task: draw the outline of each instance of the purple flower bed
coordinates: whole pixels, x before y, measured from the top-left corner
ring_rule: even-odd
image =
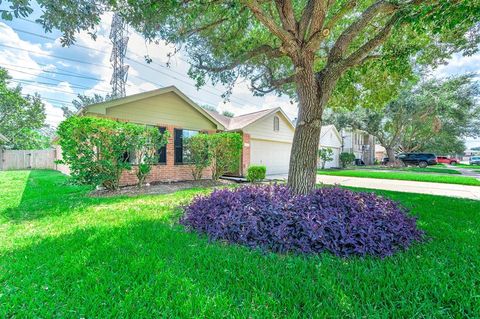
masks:
[[[207,235],[210,239],[227,241],[251,247],[255,247],[276,252],[317,253],[328,251],[339,256],[357,255],[361,256],[372,255],[382,257],[389,256],[400,250],[406,249],[414,242],[424,239],[424,232],[416,228],[416,219],[408,216],[406,210],[393,201],[371,193],[355,192],[339,188],[327,187],[318,189],[306,196],[294,196],[286,186],[250,186],[233,189],[216,190],[208,196],[195,198],[192,203],[185,208],[185,214],[180,222],[188,228]]]

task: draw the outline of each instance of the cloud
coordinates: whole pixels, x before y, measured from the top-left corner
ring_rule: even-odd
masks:
[[[480,70],[480,53],[470,56],[464,56],[459,53],[454,54],[450,60],[448,60],[447,64],[439,66],[434,70],[433,75],[437,77],[445,77],[455,75],[463,74],[473,72],[479,74]]]
[[[57,127],[60,122],[64,120],[63,111],[58,107],[54,106],[50,103],[46,101],[44,101],[45,106],[46,118],[46,123],[53,127]]]
[[[2,22],[0,22],[0,43],[8,47],[0,46],[0,66],[5,67],[13,78],[17,80],[31,80],[36,78],[41,72],[42,66],[35,61],[35,55],[47,55],[50,53],[42,49],[40,44],[33,44],[27,41],[22,40],[14,30],[9,26]],[[19,49],[13,49],[9,47],[17,48]]]

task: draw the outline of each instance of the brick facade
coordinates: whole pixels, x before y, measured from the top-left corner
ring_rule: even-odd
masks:
[[[250,165],[250,134],[243,133],[243,138],[242,158],[241,170],[240,175],[245,176],[246,176],[248,168]]]
[[[171,182],[178,181],[193,180],[192,169],[192,165],[184,164],[174,164],[174,128],[181,128],[170,125],[163,125],[159,124],[158,127],[165,127],[170,134],[166,148],[166,164],[160,164],[152,166],[152,170],[146,180],[147,183],[158,182]],[[129,171],[124,171],[120,179],[120,186],[135,185],[139,182],[138,181],[136,174],[137,167],[135,166]],[[211,168],[206,168],[203,173],[203,179],[211,179],[212,175]],[[209,134],[216,132],[214,131],[208,131]]]

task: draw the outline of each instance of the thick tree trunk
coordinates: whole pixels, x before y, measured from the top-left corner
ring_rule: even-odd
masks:
[[[317,160],[321,127],[323,110],[335,83],[335,77],[326,78],[321,75],[315,75],[311,68],[300,68],[297,72],[296,80],[299,103],[299,107],[297,125],[294,135],[291,153],[288,181],[288,185],[296,194],[306,194],[310,192],[315,188],[316,182],[316,176]]]
[[[386,147],[386,150],[389,161],[387,164],[389,166],[396,167],[400,167],[404,166],[403,162],[397,159],[396,158],[394,149],[390,147]]]
[[[387,156],[389,159],[389,163],[394,163],[395,161],[395,152],[393,148],[386,148]]]

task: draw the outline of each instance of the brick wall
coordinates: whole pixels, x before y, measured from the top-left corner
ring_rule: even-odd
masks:
[[[245,133],[243,135],[243,141],[242,156],[241,175],[244,176],[247,174],[247,171],[250,164],[250,135]]]
[[[170,125],[163,125],[159,124],[158,127],[166,127],[166,129],[170,134],[166,148],[167,149],[166,156],[166,164],[160,164],[152,166],[152,170],[146,180],[147,183],[158,182],[168,182],[189,180],[193,180],[192,169],[193,165],[184,164],[174,165],[174,129],[178,127]],[[135,165],[132,170],[123,172],[120,181],[120,186],[133,185],[137,184],[138,180],[136,174],[137,167]],[[203,179],[210,179],[212,175],[210,167],[203,171]],[[208,133],[215,133],[215,131],[208,131]]]
[[[165,125],[159,124],[158,127],[165,127],[170,134],[166,147],[167,151],[166,156],[167,154],[166,164],[160,164],[152,166],[152,170],[146,180],[147,183],[158,182],[167,182],[176,181],[193,180],[192,169],[192,165],[183,164],[177,165],[174,164],[174,129],[178,127],[170,125]],[[135,185],[139,182],[136,176],[136,170],[139,169],[135,166],[129,171],[124,171],[120,179],[120,186]],[[57,169],[66,175],[70,173],[69,167],[64,165],[57,165]],[[203,173],[203,179],[211,179],[212,173],[210,168],[206,168]],[[57,146],[56,159],[61,159],[61,147]],[[215,131],[208,131],[209,134],[215,133]]]

